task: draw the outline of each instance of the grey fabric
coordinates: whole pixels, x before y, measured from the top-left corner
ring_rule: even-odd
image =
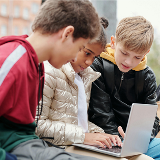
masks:
[[[35,140],[30,140],[26,142],[20,144],[13,149],[10,153],[11,153],[17,156],[17,160],[98,160],[97,158],[85,156],[80,155],[72,153],[65,152],[63,149],[61,149],[53,147],[49,147],[46,142],[40,139],[33,139]]]

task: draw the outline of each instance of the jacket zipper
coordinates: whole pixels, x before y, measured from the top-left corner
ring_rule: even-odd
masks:
[[[122,73],[120,85],[118,91],[118,93],[121,87],[122,82],[124,79],[124,73]]]

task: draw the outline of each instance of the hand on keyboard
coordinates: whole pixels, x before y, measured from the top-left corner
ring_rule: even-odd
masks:
[[[85,137],[84,144],[92,145],[96,145],[101,147],[104,148],[105,148],[106,145],[108,148],[112,148],[112,142],[115,145],[122,146],[122,144],[121,140],[118,135],[114,135],[103,133],[85,133]]]

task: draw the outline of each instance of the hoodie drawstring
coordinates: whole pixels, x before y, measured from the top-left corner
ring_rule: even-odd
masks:
[[[41,84],[41,79],[40,79],[42,75],[41,70],[42,64],[39,64],[38,68],[39,66],[39,85],[38,98],[38,109],[37,122],[37,130],[38,128],[38,121],[42,112],[43,104],[43,88],[40,88],[43,86],[44,82],[44,77],[42,77],[42,82]],[[39,106],[40,96],[40,92],[42,91],[41,95],[42,94],[41,108],[40,112],[39,110]]]

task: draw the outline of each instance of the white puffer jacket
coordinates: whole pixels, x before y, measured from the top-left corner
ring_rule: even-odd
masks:
[[[78,126],[78,87],[74,82],[75,76],[75,72],[72,67],[70,63],[65,64],[59,70],[53,67],[47,62],[45,62],[45,80],[43,102],[43,109],[41,117],[38,123],[38,128],[37,135],[41,137],[54,137],[55,140],[45,139],[56,145],[69,145],[73,143],[84,143],[85,134],[83,131],[82,127]],[[91,89],[92,82],[96,80],[100,75],[100,73],[94,71],[89,67],[79,74],[80,75],[84,84],[85,92],[86,93],[87,107],[89,106],[90,93]],[[94,124],[88,121],[88,128],[90,133],[97,132],[104,133],[104,131],[100,128]]]

